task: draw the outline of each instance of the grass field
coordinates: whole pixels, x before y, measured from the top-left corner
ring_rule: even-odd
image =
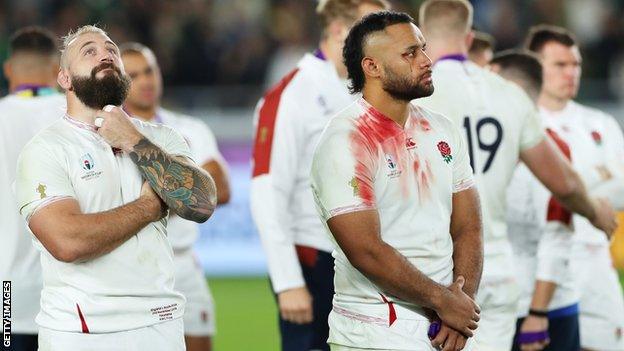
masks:
[[[216,303],[217,333],[214,339],[214,350],[219,351],[274,351],[279,350],[279,344],[276,306],[270,288],[268,278],[210,278],[209,283]]]
[[[269,286],[268,278],[211,278],[209,282],[216,304],[217,328],[217,334],[214,341],[214,350],[219,351],[274,351],[279,350],[279,343],[276,307]],[[620,271],[620,281],[624,287],[624,271]]]

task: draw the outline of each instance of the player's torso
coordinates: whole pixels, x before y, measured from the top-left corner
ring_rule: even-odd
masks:
[[[506,190],[519,158],[521,134],[526,117],[526,106],[520,106],[517,98],[510,94],[507,84],[501,79],[469,62],[442,61],[435,64],[433,75],[435,91],[432,97],[425,99],[423,105],[441,113],[451,119],[461,130],[467,146],[480,195],[482,204],[486,252],[500,250],[493,247],[495,243],[506,238],[505,212],[506,204]]]

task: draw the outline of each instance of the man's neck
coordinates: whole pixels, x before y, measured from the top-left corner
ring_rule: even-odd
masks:
[[[94,125],[94,121],[97,115],[100,110],[88,107],[81,102],[71,91],[66,91],[67,101],[67,114],[73,119],[90,125]]]
[[[364,99],[377,110],[397,123],[402,128],[404,127],[408,117],[409,117],[409,102],[395,99],[383,90],[365,87],[362,92]]]
[[[156,113],[158,106],[156,105],[144,108],[128,105],[124,105],[124,109],[132,116],[148,122],[152,120],[156,117]]]
[[[319,44],[319,48],[327,61],[331,62],[334,66],[339,77],[343,78],[347,78],[347,71],[342,59],[342,53],[339,47],[335,47],[337,46],[328,38],[322,40]]]
[[[455,55],[461,55],[466,56],[468,52],[468,49],[463,41],[457,40],[450,40],[446,41],[440,40],[430,40],[427,44],[427,48],[426,50],[427,54],[434,64],[436,62],[441,58],[446,56]]]
[[[568,99],[560,99],[544,93],[542,93],[539,98],[538,103],[539,106],[553,112],[560,111],[564,109],[567,105],[570,100]]]

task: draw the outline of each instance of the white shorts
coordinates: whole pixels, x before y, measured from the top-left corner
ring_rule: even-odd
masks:
[[[624,351],[624,297],[617,273],[613,267],[608,245],[576,243],[574,250],[574,266],[578,279],[579,289],[581,294],[580,305],[580,331],[581,347],[590,349],[605,351]]]
[[[184,325],[184,333],[188,336],[211,336],[215,334],[215,322],[214,305],[212,297],[202,269],[192,249],[174,253],[175,285],[175,289],[181,292],[186,297],[185,312],[183,317]]]
[[[146,350],[155,351],[185,351],[183,324],[182,319],[178,319],[161,323],[146,327],[120,332],[97,334],[80,333],[59,331],[40,327],[38,337],[39,351],[142,351]]]
[[[513,260],[511,256],[502,255],[494,258],[486,258],[483,277],[475,300],[481,309],[479,325],[474,337],[474,349],[480,351],[492,351],[511,350],[516,327],[517,313],[517,307],[519,299],[519,288],[516,280],[513,265]]]
[[[332,311],[328,319],[330,330],[328,343],[332,351],[337,350],[350,350],[354,351],[363,350],[407,350],[430,351],[438,351],[432,346],[427,334],[430,325],[430,321],[403,319],[399,318],[390,326],[357,320]],[[463,350],[471,350],[472,340],[470,338]]]

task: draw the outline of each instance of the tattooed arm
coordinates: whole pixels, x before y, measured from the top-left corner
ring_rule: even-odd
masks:
[[[216,189],[214,181],[207,172],[181,157],[175,157],[168,154],[144,136],[132,149],[129,154],[134,163],[138,166],[141,173],[155,191],[175,214],[181,217],[198,223],[205,222],[212,214],[216,205]]]

